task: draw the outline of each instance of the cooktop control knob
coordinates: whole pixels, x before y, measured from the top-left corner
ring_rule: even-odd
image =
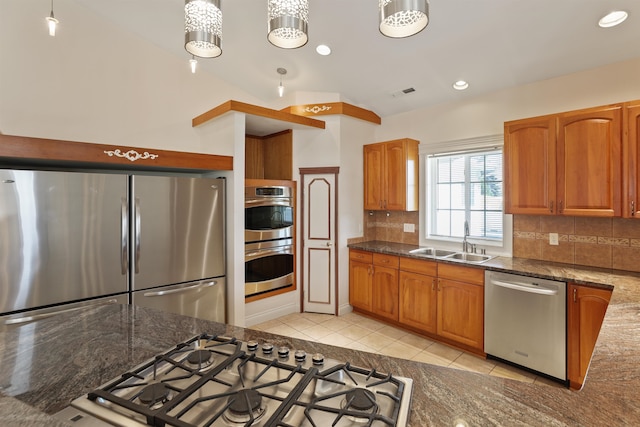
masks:
[[[323,365],[324,363],[324,358],[323,354],[319,353],[315,353],[312,357],[312,361],[314,365]]]
[[[253,340],[247,342],[247,350],[251,352],[255,352],[257,350],[258,346],[258,342]]]
[[[289,348],[285,346],[281,346],[283,347],[279,347],[278,352],[279,357],[284,358],[288,358],[289,354]]]
[[[306,358],[306,352],[303,350],[296,350],[294,354],[295,361],[298,362],[304,362]]]
[[[262,350],[264,354],[271,354],[273,351],[273,344],[269,343],[264,343],[262,346]]]

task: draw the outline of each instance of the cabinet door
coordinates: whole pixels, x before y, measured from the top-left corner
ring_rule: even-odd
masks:
[[[372,265],[369,263],[351,260],[349,266],[349,294],[350,304],[354,307],[362,309],[362,310],[371,311],[371,279]]]
[[[443,337],[477,349],[483,350],[484,315],[484,291],[483,286],[470,284],[444,279],[438,279],[437,334]]]
[[[636,218],[640,219],[640,120],[640,104],[625,106],[625,116],[623,121],[626,127],[626,131],[624,134],[624,143],[626,148],[624,151],[625,158],[624,159],[624,187],[623,216],[629,218]]]
[[[557,195],[558,213],[573,216],[597,216],[606,217],[621,216],[622,172],[621,148],[622,112],[621,105],[605,107],[561,114],[558,119],[557,158]]]
[[[398,273],[397,269],[375,266],[374,267],[372,282],[372,310],[374,314],[397,321],[399,308]]]
[[[383,196],[383,204],[387,210],[406,210],[406,196],[407,192],[406,181],[407,176],[406,163],[406,154],[405,145],[403,140],[385,143],[385,165],[384,178],[385,180]]]
[[[384,163],[384,145],[381,143],[375,144],[365,145],[363,149],[364,157],[364,210],[378,210],[383,209]]]
[[[504,182],[505,212],[511,214],[551,215],[555,213],[554,202],[556,198],[556,169],[555,119],[550,116],[538,118],[528,119],[505,123],[504,136]]]
[[[568,344],[567,352],[568,356],[568,376],[571,388],[579,389],[583,385],[599,333],[611,295],[611,291],[607,290],[569,284],[567,297],[568,303],[567,316]]]
[[[399,272],[399,291],[400,295],[399,312],[399,322],[429,333],[436,334],[436,316],[437,296],[435,288],[436,278],[432,276],[402,271]]]

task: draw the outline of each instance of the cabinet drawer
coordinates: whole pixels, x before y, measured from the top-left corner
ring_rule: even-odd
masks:
[[[368,263],[372,263],[372,255],[374,255],[370,252],[355,250],[350,250],[349,253],[350,257],[349,255],[350,260],[360,261],[363,262]]]
[[[383,254],[375,253],[373,255],[373,264],[386,267],[398,269],[399,263],[399,257],[397,256]]]
[[[438,278],[447,278],[455,281],[480,285],[484,285],[484,270],[480,268],[476,268],[444,263],[438,263]]]
[[[399,261],[399,269],[403,271],[415,272],[415,273],[432,276],[437,276],[437,264],[435,261],[419,260],[418,259],[401,257]]]

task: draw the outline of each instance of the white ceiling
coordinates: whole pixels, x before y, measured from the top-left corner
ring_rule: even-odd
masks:
[[[475,97],[481,94],[630,59],[640,57],[640,0],[430,0],[430,24],[420,34],[404,39],[389,39],[378,32],[377,0],[310,0],[309,43],[302,48],[291,50],[275,48],[266,39],[266,0],[222,0],[223,20],[222,56],[214,59],[199,59],[200,70],[215,74],[269,104],[277,100],[278,66],[289,70],[283,82],[288,91],[337,92],[347,101],[372,110],[382,117],[427,106]],[[75,2],[184,59],[186,63],[190,57],[184,49],[184,0],[75,0]],[[615,8],[629,11],[629,19],[618,27],[603,29],[596,25],[600,17]],[[315,47],[322,43],[330,45],[334,52],[326,58],[315,53]],[[454,90],[451,85],[458,79],[468,80],[470,88],[462,92]],[[397,97],[392,94],[410,87],[416,92]]]

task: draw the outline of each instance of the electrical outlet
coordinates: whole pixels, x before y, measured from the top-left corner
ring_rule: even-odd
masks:
[[[404,223],[404,232],[412,233],[415,232],[415,224],[409,223]]]
[[[559,244],[558,237],[559,239],[558,233],[549,233],[549,244],[552,245],[557,245]]]

